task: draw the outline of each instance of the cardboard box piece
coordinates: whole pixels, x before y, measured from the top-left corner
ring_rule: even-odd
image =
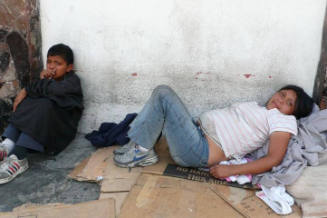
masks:
[[[222,200],[219,196],[209,188],[208,184],[195,182],[171,177],[167,177],[155,175],[142,174],[137,181],[136,185],[132,189],[127,198],[121,210],[120,217],[123,218],[131,217],[132,213],[134,218],[153,217],[209,217],[236,217],[244,217],[236,211]]]
[[[99,199],[105,199],[110,198],[115,200],[115,206],[116,216],[117,218],[120,213],[120,210],[124,202],[127,197],[129,192],[119,192],[115,193],[100,193],[100,195]]]
[[[240,213],[247,217],[255,218],[268,217],[276,218],[280,217],[295,218],[299,218],[302,216],[301,211],[299,207],[294,205],[292,208],[293,212],[289,215],[281,216],[277,214],[260,199],[255,195],[255,190],[250,190],[238,188],[222,185],[211,184],[210,186],[211,190],[215,192],[219,196],[223,199],[236,210]]]
[[[112,199],[104,199],[102,200],[90,201],[77,204],[58,204],[36,205],[24,205],[14,209],[13,212],[0,213],[0,218],[40,218],[38,217],[47,218],[88,218],[92,217],[103,218],[115,218],[115,201]]]
[[[68,176],[73,179],[80,181],[98,182],[101,186],[101,192],[107,193],[108,192],[124,192],[129,191],[134,184],[137,178],[142,170],[142,168],[131,168],[133,169],[125,168],[121,168],[114,165],[113,158],[113,150],[118,146],[112,146],[105,148],[99,149],[95,152],[88,158],[84,160],[78,165],[75,168]]]
[[[89,157],[84,160],[79,164],[75,167],[75,169],[67,176],[70,178],[74,179],[78,181],[99,182],[101,181],[101,177],[103,177],[105,168],[108,164],[108,162],[112,153],[113,148],[111,147],[107,147],[109,148],[103,148],[99,149],[95,152]]]

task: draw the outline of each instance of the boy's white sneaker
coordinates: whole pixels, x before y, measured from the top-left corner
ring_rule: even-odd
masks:
[[[0,163],[0,184],[4,184],[9,182],[15,178],[15,177],[24,172],[29,168],[27,158],[22,159],[24,160],[20,160],[15,156],[17,155],[10,155],[10,156]]]

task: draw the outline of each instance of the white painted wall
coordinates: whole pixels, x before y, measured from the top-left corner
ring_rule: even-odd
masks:
[[[176,90],[194,115],[198,115],[201,111],[224,106],[237,101],[256,100],[262,103],[277,89],[286,84],[291,83],[302,86],[308,93],[312,93],[314,79],[319,58],[322,30],[326,0],[204,0],[95,0],[91,1],[77,0],[40,0],[43,46],[43,55],[51,45],[61,42],[71,45],[75,54],[77,71],[83,82],[86,107],[80,128],[83,133],[97,128],[103,121],[116,122],[122,120],[127,113],[139,111],[154,87],[160,84],[168,84]]]

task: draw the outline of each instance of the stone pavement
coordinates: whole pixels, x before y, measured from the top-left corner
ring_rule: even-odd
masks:
[[[99,199],[100,188],[98,184],[85,182],[77,182],[66,177],[72,169],[74,169],[75,165],[90,155],[95,149],[84,137],[84,135],[79,134],[71,144],[62,152],[56,156],[52,157],[37,153],[29,155],[29,160],[30,168],[24,173],[16,178],[11,183],[0,185],[0,191],[1,195],[0,199],[0,212],[10,211],[17,206],[30,202],[43,204],[52,203],[75,203]]]

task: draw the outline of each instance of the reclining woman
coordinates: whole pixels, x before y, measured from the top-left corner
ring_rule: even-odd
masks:
[[[227,108],[209,111],[200,115],[199,120],[195,122],[178,96],[170,87],[162,85],[155,88],[150,98],[131,125],[128,135],[131,140],[128,144],[115,150],[114,162],[117,166],[126,167],[146,166],[158,162],[158,157],[153,148],[161,132],[166,138],[171,156],[178,165],[189,167],[210,167],[210,173],[217,178],[223,178],[239,174],[257,174],[265,172],[280,164],[286,152],[290,137],[297,134],[297,119],[307,116],[311,113],[313,106],[313,101],[302,88],[294,85],[288,85],[282,88],[273,95],[264,107],[255,102],[249,102],[234,104]],[[242,158],[247,154],[264,145],[269,139],[269,151],[265,157],[245,164],[237,165],[219,165],[218,163],[225,160]]]

